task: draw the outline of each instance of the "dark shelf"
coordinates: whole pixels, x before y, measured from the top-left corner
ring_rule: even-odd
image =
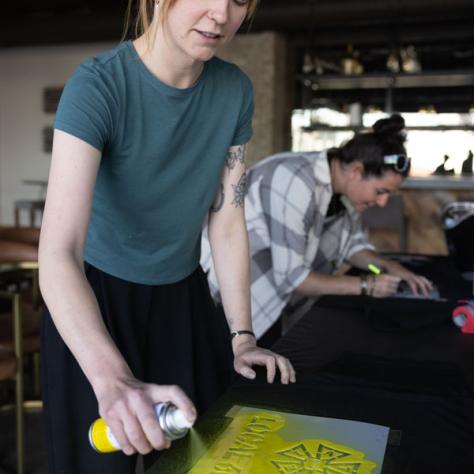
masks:
[[[302,74],[296,75],[297,79],[303,83],[308,80],[316,87],[316,91],[325,90],[343,90],[366,89],[410,88],[422,88],[459,87],[474,86],[474,70],[466,70],[464,71],[449,71],[414,73],[400,73],[396,74],[386,73],[378,73],[346,76],[340,75],[328,75]]]
[[[372,129],[364,127],[342,126],[330,126],[321,124],[307,127],[302,127],[302,130],[306,132],[321,131],[330,131],[332,132],[349,131],[353,132],[368,131]],[[405,127],[405,130],[410,131],[459,131],[457,130],[466,131],[474,131],[474,125],[461,125],[457,126],[409,126]]]

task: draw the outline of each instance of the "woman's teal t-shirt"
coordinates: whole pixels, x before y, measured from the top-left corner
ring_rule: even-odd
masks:
[[[55,127],[83,140],[102,152],[85,249],[85,260],[101,270],[124,280],[146,284],[164,284],[178,281],[189,275],[199,265],[201,228],[214,198],[229,146],[247,143],[252,133],[253,93],[250,79],[236,66],[216,58],[206,62],[198,82],[188,89],[176,89],[161,82],[144,65],[131,42],[124,42],[114,49],[87,61],[78,67],[64,89],[56,116]]]

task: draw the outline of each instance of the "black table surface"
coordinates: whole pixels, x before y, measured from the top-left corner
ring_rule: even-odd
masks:
[[[449,306],[444,302],[432,325],[423,319],[423,325],[414,329],[382,330],[372,324],[374,313],[369,318],[366,308],[367,298],[324,297],[287,334],[276,343],[274,350],[290,358],[297,371],[297,383],[286,387],[276,382],[269,386],[265,381],[263,372],[252,382],[239,378],[226,394],[198,421],[196,428],[209,444],[229,421],[224,415],[234,405],[243,405],[304,414],[362,421],[388,426],[391,430],[382,472],[386,474],[452,474],[474,472],[474,398],[474,335],[463,334],[451,323]],[[433,277],[433,265],[438,273],[441,293],[454,305],[456,298],[466,296],[467,286],[461,282],[446,258],[429,259],[427,276]],[[189,438],[176,442],[146,474],[186,473],[192,464],[189,454]],[[405,311],[408,303],[391,298],[386,300],[390,312]],[[379,312],[383,305],[376,308]]]
[[[453,324],[450,318],[431,327],[424,327],[409,331],[382,331],[374,329],[368,322],[362,309],[325,307],[320,304],[312,308],[285,336],[277,342],[273,349],[289,358],[298,372],[316,373],[330,363],[349,356],[347,354],[366,356],[367,362],[376,358],[398,361],[402,366],[405,361],[419,366],[421,373],[425,364],[427,367],[429,361],[433,367],[437,362],[446,364],[451,363],[454,370],[458,369],[462,373],[469,388],[474,392],[474,335],[464,334]],[[423,378],[423,373],[418,375]]]
[[[437,361],[451,364],[462,372],[470,388],[474,391],[474,335],[464,334],[452,323],[451,314],[459,299],[472,299],[472,284],[463,280],[448,257],[431,257],[413,256],[412,269],[432,279],[438,285],[443,301],[437,301],[397,298],[383,298],[327,296],[320,299],[296,325],[274,345],[274,350],[288,357],[300,372],[313,373],[327,364],[340,358],[345,354],[350,353],[404,361],[420,362]]]

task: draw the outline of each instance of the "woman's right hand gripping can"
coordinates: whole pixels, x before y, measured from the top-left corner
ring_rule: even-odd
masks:
[[[184,437],[192,426],[191,422],[187,420],[182,411],[170,403],[159,403],[153,406],[162,430],[168,439],[175,440]],[[103,418],[99,418],[91,424],[89,431],[89,441],[92,447],[99,453],[107,453],[119,451],[121,449],[119,444],[112,431]]]

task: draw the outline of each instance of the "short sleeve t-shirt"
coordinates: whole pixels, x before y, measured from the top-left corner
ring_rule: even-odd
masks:
[[[55,128],[68,133],[90,144],[102,153],[93,200],[91,218],[85,248],[85,260],[100,269],[121,279],[144,284],[164,284],[182,280],[199,265],[201,227],[214,198],[229,146],[247,143],[252,133],[253,95],[251,81],[237,66],[216,58],[207,61],[198,80],[192,87],[180,90],[166,85],[150,72],[140,58],[131,42],[124,42],[114,49],[87,61],[78,67],[64,89],[56,115]]]

